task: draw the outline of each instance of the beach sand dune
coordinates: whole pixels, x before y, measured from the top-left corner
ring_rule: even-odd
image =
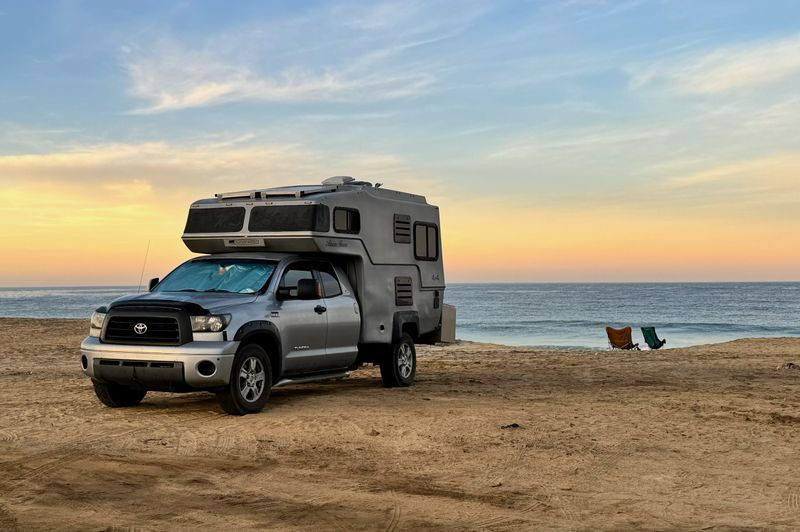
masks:
[[[800,369],[778,369],[788,362],[800,363],[800,339],[747,340],[682,349],[634,352],[549,351],[469,343],[419,349],[418,385],[408,389],[383,389],[375,368],[357,371],[346,381],[278,388],[263,414],[240,417],[223,416],[212,394],[150,394],[139,408],[114,410],[101,406],[79,368],[77,347],[88,326],[84,321],[1,319],[0,330],[0,529],[197,529],[377,530],[664,529],[800,529]]]

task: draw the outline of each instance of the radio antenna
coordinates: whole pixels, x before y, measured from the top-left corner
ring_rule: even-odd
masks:
[[[140,276],[139,283],[137,289],[137,293],[141,292],[142,283],[148,257],[150,244],[150,240],[148,240],[146,251]]]

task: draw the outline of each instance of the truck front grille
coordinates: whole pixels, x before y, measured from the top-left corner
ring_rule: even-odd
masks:
[[[106,342],[115,343],[157,345],[179,345],[181,342],[179,325],[177,319],[169,317],[145,317],[111,316],[106,326],[104,338]]]

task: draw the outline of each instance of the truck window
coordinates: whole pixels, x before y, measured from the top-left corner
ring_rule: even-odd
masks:
[[[214,292],[244,294],[253,294],[262,290],[271,277],[276,265],[275,261],[237,259],[198,259],[184,263],[178,267],[157,285],[153,292]]]
[[[438,228],[435,224],[419,222],[414,224],[415,246],[415,258],[419,260],[426,260],[433,261],[438,259],[438,251],[439,247],[438,234]]]
[[[332,267],[329,265],[320,265],[318,272],[322,285],[324,297],[329,298],[337,296],[342,294],[341,287],[335,274]]]
[[[312,268],[306,264],[299,264],[295,265],[291,265],[284,273],[279,286],[279,290],[288,291],[286,295],[290,298],[294,298],[297,297],[297,290],[298,282],[302,279],[314,279]]]
[[[336,207],[334,210],[334,231],[339,233],[360,234],[360,214],[358,210],[348,208]]]

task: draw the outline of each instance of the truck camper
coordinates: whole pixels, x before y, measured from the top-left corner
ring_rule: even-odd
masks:
[[[423,196],[391,190],[342,175],[314,184],[216,194],[191,204],[182,240],[192,252],[202,254],[180,265],[162,280],[151,279],[147,293],[123,297],[93,312],[89,336],[81,343],[81,363],[84,373],[92,379],[97,397],[109,407],[137,406],[150,390],[178,392],[205,390],[216,394],[224,411],[239,415],[263,410],[272,388],[291,383],[342,378],[363,364],[379,364],[383,384],[388,387],[411,386],[416,374],[416,344],[433,344],[441,338],[443,301],[445,288],[438,207],[428,204]]]

